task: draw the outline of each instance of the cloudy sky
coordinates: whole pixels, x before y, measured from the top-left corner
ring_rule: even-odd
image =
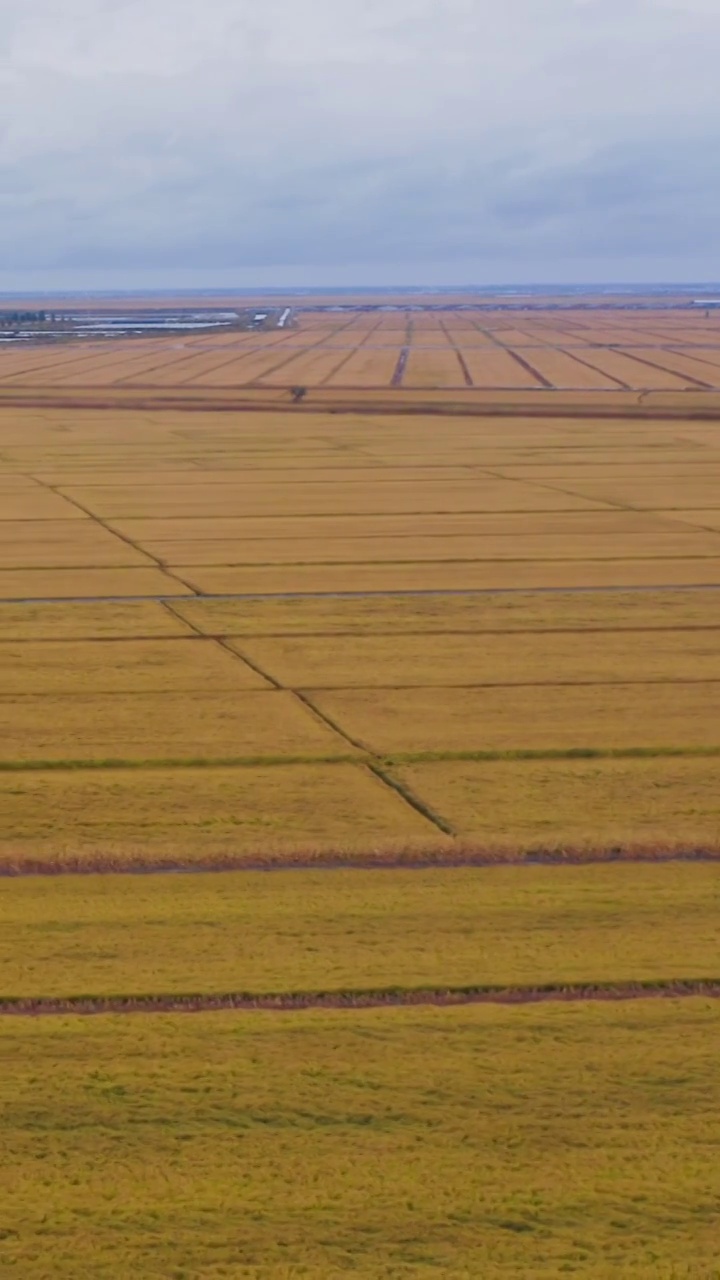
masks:
[[[0,288],[378,284],[702,280],[720,279],[720,0],[31,0],[0,0]]]

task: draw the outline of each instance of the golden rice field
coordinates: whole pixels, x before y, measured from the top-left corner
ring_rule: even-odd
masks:
[[[451,417],[156,411],[6,409],[0,413],[0,782],[12,821],[0,839],[4,864],[101,865],[295,858],[447,856],[632,845],[665,849],[720,846],[720,816],[713,798],[719,764],[720,460],[713,423],[677,420]]]
[[[5,1158],[0,1175],[0,1274],[28,1280],[365,1277],[369,1280],[633,1276],[653,1280],[716,1276],[717,946],[720,840],[720,458],[715,411],[720,345],[702,314],[607,313],[310,315],[288,332],[142,340],[0,353],[0,1090]],[[308,403],[290,408],[287,387],[309,385]]]
[[[31,1280],[53,1277],[128,1280],[132,1277],[324,1277],[348,1273],[372,1280],[531,1276],[558,1277],[571,1273],[603,1280],[622,1275],[658,1280],[684,1275],[713,1276],[717,1262],[718,1022],[717,1001],[667,1001],[534,1007],[133,1016],[15,1019],[3,1028],[0,1082],[7,1161],[3,1163],[3,1235],[0,1246],[5,1272]]]
[[[516,868],[511,867],[401,870],[278,871],[196,877],[135,878],[103,876],[17,879],[4,886],[0,952],[4,988],[21,997],[58,997],[230,992],[342,992],[356,989],[591,982],[669,981],[680,975],[701,978],[716,975],[720,866],[670,863]]]

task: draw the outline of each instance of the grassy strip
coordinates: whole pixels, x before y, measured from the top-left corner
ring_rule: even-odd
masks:
[[[720,758],[720,744],[689,746],[602,748],[589,747],[488,750],[401,752],[378,757],[369,751],[363,754],[239,756],[234,757],[130,758],[0,760],[0,772],[124,769],[166,769],[269,767],[275,766],[353,764],[379,763],[384,767],[441,762],[465,761],[472,762],[528,761],[678,758]]]
[[[366,1009],[393,1006],[489,1004],[519,1004],[653,998],[703,997],[720,998],[720,979],[703,978],[623,983],[552,983],[529,986],[486,985],[454,987],[389,988],[326,991],[253,993],[237,992],[211,994],[166,994],[58,997],[54,998],[0,997],[0,1016],[31,1015],[123,1013],[200,1012],[231,1010],[254,1010],[285,1011],[328,1008]]]
[[[161,769],[194,769],[240,767],[267,767],[279,765],[331,765],[364,762],[374,757],[355,754],[266,756],[161,758],[52,759],[48,760],[0,760],[0,772],[99,770],[113,769],[132,770]]]

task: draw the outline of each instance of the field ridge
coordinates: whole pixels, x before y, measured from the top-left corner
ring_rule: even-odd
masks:
[[[454,987],[394,987],[359,989],[256,993],[239,991],[210,994],[162,994],[102,996],[38,997],[0,997],[0,1017],[145,1013],[201,1013],[232,1010],[289,1011],[320,1009],[365,1009],[430,1005],[451,1006],[474,1004],[531,1004],[553,1002],[577,1002],[593,1000],[620,1001],[644,999],[702,997],[720,1000],[720,978],[687,978],[615,983],[551,983],[535,985],[473,985]]]

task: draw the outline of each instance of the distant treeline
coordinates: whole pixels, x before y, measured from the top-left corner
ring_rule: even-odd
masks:
[[[54,321],[56,316],[50,315],[45,311],[0,311],[0,326],[6,326],[22,324],[45,323],[49,320]]]

